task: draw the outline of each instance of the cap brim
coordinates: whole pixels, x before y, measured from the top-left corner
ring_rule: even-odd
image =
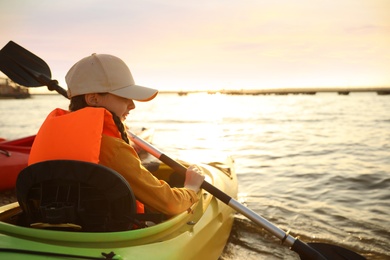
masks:
[[[135,85],[130,86],[126,87],[112,91],[109,92],[109,93],[122,97],[138,101],[143,101],[141,102],[149,101],[156,97],[158,93],[158,90],[141,86]]]

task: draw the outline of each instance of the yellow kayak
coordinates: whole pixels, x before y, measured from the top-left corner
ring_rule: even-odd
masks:
[[[117,232],[86,232],[40,229],[29,227],[18,226],[18,217],[21,212],[18,202],[0,207],[0,259],[41,259],[45,257],[49,259],[190,259],[217,259],[221,255],[230,233],[234,217],[234,210],[204,190],[200,190],[199,195],[199,201],[189,210],[155,225],[149,227]],[[206,164],[199,164],[203,169],[206,176],[206,181],[232,197],[237,198],[237,179],[235,174],[233,161],[230,157],[224,162],[217,162]],[[174,171],[163,163],[154,174],[159,178],[168,180]]]

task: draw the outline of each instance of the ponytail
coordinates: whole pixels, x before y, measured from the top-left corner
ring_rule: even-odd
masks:
[[[130,144],[130,143],[125,126],[119,117],[112,112],[110,110],[110,112],[112,115],[114,122],[121,134],[122,139],[128,144]]]

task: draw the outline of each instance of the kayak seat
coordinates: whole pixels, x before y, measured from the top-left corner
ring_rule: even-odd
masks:
[[[136,200],[129,184],[119,173],[107,167],[97,164],[86,162],[70,160],[53,160],[33,164],[23,169],[18,176],[16,184],[16,191],[17,199],[23,211],[22,218],[25,225],[53,229],[76,229],[89,232],[109,232],[129,230],[133,228],[136,214]]]

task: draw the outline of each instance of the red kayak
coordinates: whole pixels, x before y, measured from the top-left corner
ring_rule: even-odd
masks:
[[[35,138],[35,134],[34,136],[24,137],[24,138],[8,141],[4,140],[0,141],[0,190],[5,190],[14,188],[16,181],[17,176],[20,171],[27,166],[27,162],[32,144]]]
[[[20,171],[27,166],[28,159],[31,148],[35,138],[35,135],[30,136],[18,139],[8,141],[4,139],[0,138],[0,191],[12,189],[15,187],[17,177]],[[154,133],[153,129],[143,129],[139,134],[140,137],[151,142]],[[141,157],[143,150],[138,147],[134,147]]]

